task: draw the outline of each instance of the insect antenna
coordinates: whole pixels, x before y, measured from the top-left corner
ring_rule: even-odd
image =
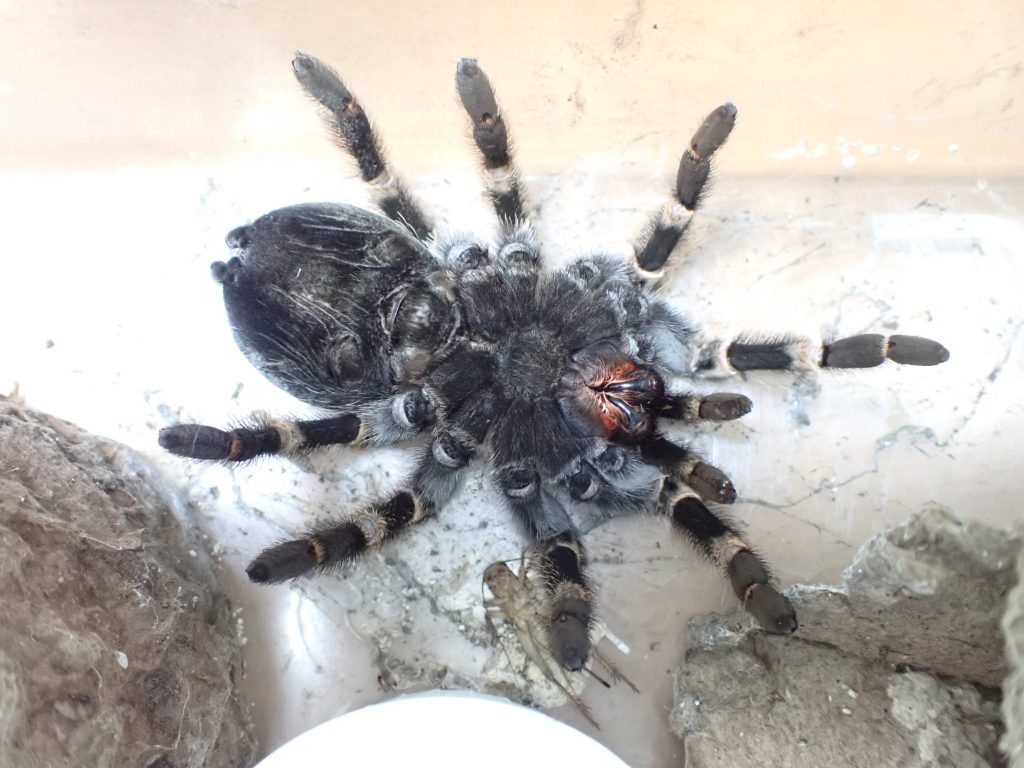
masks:
[[[594,671],[592,667],[584,667],[584,671],[601,684],[606,688],[610,689],[611,687],[610,683],[608,682]]]

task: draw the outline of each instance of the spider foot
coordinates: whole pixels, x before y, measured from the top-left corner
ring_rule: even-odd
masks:
[[[549,637],[552,655],[559,665],[570,671],[578,671],[584,667],[590,654],[589,624],[590,616],[590,608],[586,601],[576,599],[559,600],[552,617],[549,632]]]
[[[888,338],[887,355],[889,359],[902,364],[928,366],[940,364],[948,361],[950,355],[948,350],[942,345],[934,340],[923,337],[904,335],[893,335]]]
[[[766,584],[753,584],[748,591],[748,597],[743,604],[746,609],[766,631],[775,634],[790,634],[796,630],[798,626],[795,612],[790,601],[770,585]]]
[[[863,334],[835,341],[823,348],[822,367],[837,368],[862,368],[875,367],[888,359],[901,364],[924,366],[931,366],[946,362],[949,358],[949,351],[936,341],[923,337],[904,335],[895,335],[887,337],[880,334]]]
[[[749,398],[743,395],[730,393],[715,393],[701,398],[698,414],[701,419],[713,421],[725,421],[738,419],[750,412],[754,403]]]
[[[701,497],[705,500],[725,504],[733,504],[737,498],[737,492],[730,480],[720,469],[704,462],[698,462],[684,472],[681,479]]]
[[[766,631],[776,634],[789,634],[797,629],[797,621],[795,612],[789,600],[768,583],[770,576],[764,563],[750,549],[741,549],[734,554],[730,560],[727,568],[735,593],[741,598],[746,609]]]

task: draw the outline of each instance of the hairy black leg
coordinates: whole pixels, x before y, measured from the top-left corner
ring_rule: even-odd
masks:
[[[426,376],[424,386],[409,388],[388,399],[381,400],[366,407],[363,411],[365,426],[365,442],[375,445],[387,445],[412,436],[438,421],[439,416],[453,411],[470,395],[488,386],[493,374],[493,356],[487,351],[461,344],[450,349],[446,355],[435,361]]]
[[[329,445],[359,443],[363,436],[363,423],[355,413],[311,421],[290,421],[282,419],[256,419],[252,424],[225,431],[213,427],[195,424],[180,424],[162,429],[158,437],[160,446],[174,454],[195,459],[237,462],[250,460],[262,455],[286,455]]]
[[[428,513],[418,504],[414,493],[406,488],[380,504],[372,505],[346,520],[339,523],[311,530],[301,539],[286,541],[265,550],[250,563],[246,570],[250,580],[256,583],[279,583],[313,571],[324,572],[331,570],[367,550],[389,540],[410,524],[424,519]]]
[[[863,368],[878,366],[887,359],[902,364],[929,366],[946,362],[949,358],[949,351],[936,341],[922,337],[903,335],[895,335],[887,337],[877,334],[864,334],[835,341],[822,347],[821,367],[838,368]]]
[[[771,585],[771,574],[766,564],[755,552],[739,531],[723,516],[708,509],[706,505],[689,490],[666,484],[662,505],[664,512],[670,516],[673,526],[688,537],[695,547],[727,573],[735,594],[763,628],[770,632],[784,634],[792,633],[797,627],[795,612],[788,599]]]
[[[421,455],[410,482],[384,502],[372,505],[337,523],[313,529],[299,539],[283,542],[267,549],[250,563],[247,572],[251,580],[258,583],[278,583],[311,572],[327,572],[354,558],[363,552],[389,541],[409,526],[435,514],[454,495],[462,472],[476,451],[499,404],[491,392],[483,391],[465,400],[452,416],[450,426],[439,432]]]
[[[735,124],[737,111],[734,105],[727,103],[710,113],[695,133],[681,159],[677,174],[673,199],[661,207],[653,217],[646,231],[634,245],[635,266],[641,277],[659,278],[662,269],[688,227],[704,195],[711,168],[711,158],[726,141]]]
[[[459,62],[456,73],[456,86],[461,101],[472,122],[474,140],[480,152],[484,164],[488,194],[499,217],[504,221],[526,220],[518,172],[511,157],[507,127],[500,111],[490,82],[475,60],[466,58]]]
[[[542,488],[539,474],[524,463],[501,467],[496,475],[499,488],[504,492],[510,509],[531,540],[538,542],[536,562],[542,565],[545,586],[551,598],[551,616],[549,628],[549,643],[552,655],[559,664],[568,670],[578,670],[586,663],[590,649],[589,632],[592,598],[584,571],[586,561],[584,551],[570,519],[560,503]]]
[[[698,350],[695,368],[699,371],[716,377],[754,370],[772,370],[783,371],[822,368],[868,368],[877,366],[888,360],[902,364],[928,366],[946,362],[949,358],[949,351],[936,341],[922,337],[902,335],[863,334],[822,344],[793,336],[768,337],[739,337],[730,341],[713,341],[705,344]]]
[[[744,395],[731,393],[717,393],[706,395],[687,393],[679,395],[664,395],[658,406],[658,415],[665,418],[688,422],[703,421],[726,421],[740,418],[752,410],[752,401]]]
[[[607,444],[600,453],[574,463],[561,483],[572,501],[583,507],[577,517],[584,532],[614,517],[633,515],[649,511],[656,500],[664,476],[661,470],[644,460],[639,449],[631,445]]]
[[[697,455],[687,449],[659,436],[655,436],[640,444],[641,454],[645,460],[657,466],[670,476],[680,481],[700,495],[705,500],[728,504],[735,502],[737,496],[735,488],[727,476],[719,469],[705,462]]]
[[[561,666],[572,671],[582,669],[590,655],[590,633],[592,618],[592,597],[586,574],[586,554],[577,533],[567,531],[540,543],[538,550],[538,555],[532,562],[540,566],[547,590],[551,596],[549,636],[551,654]]]
[[[293,58],[293,70],[302,88],[322,106],[326,119],[337,141],[356,161],[362,178],[369,186],[377,203],[388,217],[408,225],[421,241],[429,236],[432,226],[428,219],[400,181],[389,168],[385,160],[382,145],[360,104],[332,68],[315,58],[300,52]]]

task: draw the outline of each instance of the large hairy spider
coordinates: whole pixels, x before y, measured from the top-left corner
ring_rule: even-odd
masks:
[[[246,569],[252,582],[273,583],[335,568],[438,512],[454,494],[466,465],[479,453],[485,459],[508,507],[541,556],[551,603],[550,650],[566,669],[580,669],[589,656],[592,602],[582,538],[567,509],[582,504],[597,518],[657,510],[727,574],[736,596],[767,631],[789,633],[798,626],[791,604],[772,585],[769,568],[716,506],[735,501],[735,489],[724,473],[659,433],[659,421],[732,420],[747,414],[752,404],[743,394],[679,392],[677,383],[753,370],[791,371],[815,368],[867,368],[889,361],[930,366],[949,359],[941,344],[916,336],[863,334],[821,345],[793,337],[705,338],[691,320],[659,298],[652,288],[682,238],[705,191],[712,156],[724,144],[737,119],[734,105],[720,105],[700,125],[680,161],[673,197],[654,213],[628,264],[600,255],[582,258],[560,271],[545,273],[509,148],[507,130],[488,79],[472,58],[458,63],[455,82],[482,158],[487,191],[501,225],[496,243],[466,238],[437,239],[430,221],[385,162],[382,147],[359,103],[329,66],[300,52],[292,63],[300,85],[321,107],[340,145],[352,155],[384,215],[343,204],[302,204],[273,211],[227,234],[233,258],[213,265],[236,341],[250,362],[282,389],[330,414],[309,422],[266,418],[230,431],[194,424],[175,425],[160,432],[160,445],[182,457],[237,462],[268,454],[290,455],[333,444],[387,445],[429,431],[430,438],[407,482],[392,497],[260,553]]]

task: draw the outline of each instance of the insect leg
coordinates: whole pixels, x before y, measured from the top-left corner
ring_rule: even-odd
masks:
[[[691,490],[667,482],[662,501],[663,511],[670,516],[673,526],[688,537],[695,547],[726,572],[736,595],[743,602],[744,606],[767,631],[782,634],[793,632],[797,626],[795,613],[788,599],[771,585],[771,575],[767,565],[755,552],[739,531],[723,516],[708,509]]]
[[[467,58],[458,62],[456,74],[456,87],[463,106],[472,121],[473,137],[482,157],[488,194],[500,219],[509,223],[526,219],[520,185],[519,174],[513,162],[509,148],[508,131],[488,78],[478,65],[476,60]]]
[[[608,673],[614,683],[623,682],[631,688],[636,693],[640,693],[639,689],[618,667],[595,648],[592,654],[594,658]]]
[[[734,105],[727,102],[710,113],[695,133],[681,159],[677,174],[673,199],[664,204],[653,216],[647,229],[634,245],[634,264],[637,271],[644,278],[655,279],[661,276],[663,267],[683,236],[704,196],[711,168],[711,158],[726,141],[735,124],[737,111]]]
[[[376,202],[390,219],[404,223],[410,227],[419,239],[424,240],[430,235],[432,224],[397,177],[390,170],[384,157],[382,145],[360,104],[331,67],[312,56],[298,52],[293,60],[293,71],[302,88],[322,107],[325,120],[330,127],[337,143],[353,157],[357,164],[362,178],[370,188]]]

